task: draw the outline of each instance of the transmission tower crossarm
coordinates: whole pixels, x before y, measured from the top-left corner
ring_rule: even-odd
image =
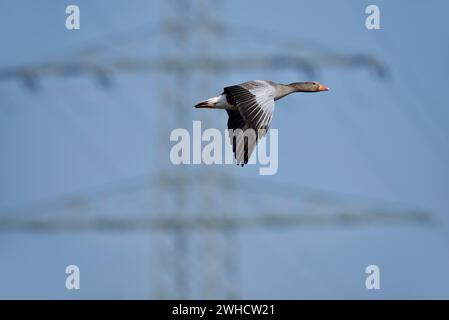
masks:
[[[323,226],[374,225],[388,225],[406,223],[425,225],[433,225],[433,219],[430,213],[423,211],[392,212],[377,210],[355,210],[345,209],[332,214],[301,213],[283,212],[266,212],[253,217],[224,214],[209,216],[203,214],[192,216],[173,213],[152,218],[127,217],[126,213],[123,218],[113,218],[109,215],[81,218],[64,218],[56,219],[52,217],[47,218],[41,217],[28,217],[24,218],[0,217],[0,231],[29,231],[40,232],[101,230],[106,231],[124,231],[157,230],[162,231],[214,229],[221,230],[231,229],[235,230],[257,228],[271,228],[276,227],[289,228]]]
[[[332,67],[370,68],[383,77],[387,72],[383,64],[373,57],[365,55],[349,56],[339,55],[333,56],[329,55],[317,58],[298,55],[278,55],[258,56],[250,55],[245,57],[229,58],[197,58],[186,60],[174,60],[169,58],[159,59],[148,59],[124,58],[113,61],[101,63],[90,61],[52,62],[43,64],[0,69],[0,80],[4,81],[14,79],[36,81],[39,77],[50,76],[91,76],[95,78],[101,78],[111,76],[115,73],[136,73],[134,74],[153,72],[214,72],[234,70],[242,71],[262,68],[269,69],[293,69],[311,73],[316,69],[327,66]]]

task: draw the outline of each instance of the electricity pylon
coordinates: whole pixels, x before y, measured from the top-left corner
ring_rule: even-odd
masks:
[[[244,184],[229,174],[216,175],[210,168],[174,167],[168,161],[170,131],[175,128],[188,127],[193,106],[185,105],[193,89],[200,88],[199,97],[208,93],[208,86],[214,79],[214,75],[230,71],[240,71],[260,69],[271,70],[294,68],[312,74],[322,66],[357,67],[370,68],[383,77],[387,71],[378,60],[369,55],[345,55],[323,52],[314,59],[302,53],[260,55],[254,54],[225,59],[214,54],[209,41],[211,37],[219,38],[223,44],[227,26],[211,18],[211,13],[218,4],[214,1],[172,0],[165,2],[169,9],[159,28],[161,35],[161,55],[157,58],[122,58],[100,63],[96,60],[53,61],[45,64],[0,69],[1,80],[19,79],[28,83],[31,89],[41,76],[53,75],[64,78],[72,75],[93,76],[105,85],[109,83],[108,79],[119,73],[146,73],[157,74],[159,86],[157,117],[158,126],[154,159],[157,174],[133,185],[132,192],[137,192],[151,188],[152,205],[141,204],[145,217],[130,217],[124,209],[121,218],[113,218],[101,207],[91,216],[82,218],[77,216],[58,220],[55,215],[33,216],[24,218],[2,215],[0,221],[0,230],[21,230],[50,232],[56,230],[118,230],[125,231],[150,230],[152,235],[154,298],[192,298],[192,269],[200,268],[203,275],[198,294],[204,298],[238,298],[238,262],[234,251],[239,248],[234,232],[251,228],[261,228],[383,223],[428,223],[431,217],[425,212],[386,211],[362,208],[340,208],[318,191],[319,200],[304,200],[304,203],[329,207],[334,214],[319,214],[312,209],[261,212],[257,215],[247,217],[239,212],[237,190]],[[124,185],[116,192],[90,192],[75,199],[78,204],[75,210],[86,210],[97,203],[99,194],[112,198],[119,194],[129,194],[129,186]],[[73,203],[73,198],[69,197],[44,207],[33,207],[28,211],[49,213],[69,210],[66,203]],[[200,235],[201,260],[191,262],[192,233]],[[259,190],[253,186],[238,191],[242,195],[249,190]],[[223,203],[233,203],[232,211],[223,207]],[[195,195],[201,194],[199,203],[194,201]],[[208,124],[213,121],[212,116],[206,116]]]

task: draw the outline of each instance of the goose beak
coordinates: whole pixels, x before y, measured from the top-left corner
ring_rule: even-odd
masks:
[[[322,85],[321,85],[318,87],[318,91],[328,91],[331,89],[329,87]]]

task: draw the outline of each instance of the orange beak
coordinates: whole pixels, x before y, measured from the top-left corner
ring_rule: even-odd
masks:
[[[322,85],[321,85],[318,87],[318,91],[328,91],[331,89],[329,87]]]

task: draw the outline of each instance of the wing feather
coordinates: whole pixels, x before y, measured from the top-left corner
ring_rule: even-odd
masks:
[[[274,101],[275,89],[272,84],[266,81],[256,80],[224,88],[225,93],[228,101],[234,102],[238,110],[227,110],[229,116],[228,123],[228,129],[236,130],[241,128],[242,132],[235,138],[230,134],[231,142],[237,163],[242,165],[247,163],[257,143],[258,139],[262,138],[266,133],[271,122],[274,109]],[[251,139],[251,135],[244,135],[245,131],[252,128],[255,132],[255,139]]]

